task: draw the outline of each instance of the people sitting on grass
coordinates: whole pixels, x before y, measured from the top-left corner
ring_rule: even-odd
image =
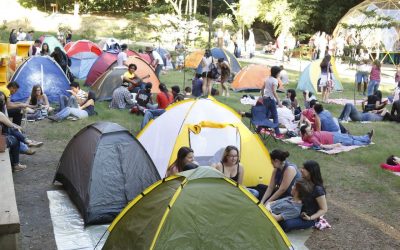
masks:
[[[177,99],[181,99],[181,100],[185,98],[185,97],[180,91],[180,87],[176,85],[175,85],[171,87],[171,93],[173,97],[174,101],[173,101],[174,103]]]
[[[340,132],[340,128],[339,125],[334,119],[332,115],[328,110],[324,110],[322,104],[316,103],[314,106],[315,113],[317,114],[318,118],[316,118],[320,120],[320,128],[317,127],[315,131],[323,131],[336,132]]]
[[[244,170],[243,166],[240,162],[240,154],[238,148],[234,146],[227,146],[224,151],[222,157],[221,161],[211,166],[215,168],[221,172],[227,177],[241,185],[243,184]],[[257,190],[253,189],[247,189],[257,198],[259,194]]]
[[[196,73],[194,78],[192,80],[192,94],[195,98],[196,97],[202,96],[202,93],[203,79],[201,74]]]
[[[288,89],[286,95],[286,96],[291,102],[291,106],[293,110],[294,115],[297,116],[301,113],[301,109],[297,99],[296,97],[297,95],[295,90],[293,89]]]
[[[292,108],[291,101],[288,99],[286,99],[282,101],[282,107],[278,107],[277,110],[278,114],[278,118],[279,124],[283,126],[289,131],[293,131],[293,132],[297,130],[297,124],[295,121],[295,117],[293,113]]]
[[[343,122],[354,121],[382,121],[387,119],[391,119],[388,117],[389,114],[386,109],[378,110],[372,110],[368,112],[361,112],[357,110],[355,106],[351,103],[346,103],[338,119]]]
[[[305,123],[309,123],[314,131],[319,131],[320,129],[320,120],[314,109],[314,107],[317,102],[317,100],[311,100],[309,104],[309,107],[302,111],[299,122],[300,126],[301,125]]]
[[[394,102],[393,102],[390,115],[391,115],[390,119],[393,121],[400,122],[400,92],[398,93],[399,99]]]
[[[192,93],[192,88],[188,86],[186,88],[185,86],[184,93],[184,99],[188,99],[193,98]]]
[[[64,109],[66,107],[77,108],[81,105],[86,101],[88,97],[88,93],[81,89],[79,83],[73,81],[70,85],[70,90],[66,90],[72,95],[68,97],[64,95],[60,95],[60,101],[59,106],[60,104],[60,110]]]
[[[280,224],[283,230],[286,232],[293,230],[310,228],[314,226],[318,219],[327,213],[328,209],[326,198],[326,192],[324,187],[319,164],[315,161],[310,160],[305,162],[300,170],[301,172],[302,178],[312,183],[313,186],[312,191],[305,199],[303,202],[302,212],[301,215],[295,218],[283,221]]]
[[[312,190],[312,184],[308,181],[304,179],[300,179],[296,181],[291,190],[291,196],[289,196],[266,203],[266,207],[271,213],[275,220],[279,222],[294,219],[300,216],[302,208],[306,199],[310,194]]]
[[[378,90],[373,93],[373,94],[368,96],[367,98],[363,100],[362,105],[363,112],[367,112],[375,110],[380,110],[384,108],[386,106],[387,102],[388,101],[382,101],[382,92]]]
[[[31,114],[38,119],[40,119],[48,116],[48,113],[52,112],[54,110],[50,105],[47,96],[43,91],[40,85],[34,85],[32,89],[32,90],[31,94],[26,102],[27,104],[35,106],[35,108],[26,108],[28,114]]]
[[[144,112],[145,109],[156,109],[158,106],[158,104],[153,103],[153,101],[151,91],[152,87],[152,83],[146,83],[145,88],[140,90],[139,91],[136,96],[136,101],[139,106],[140,109]]]
[[[48,116],[48,118],[52,121],[59,122],[71,116],[72,121],[73,120],[78,119],[83,119],[96,114],[95,109],[95,94],[93,91],[89,91],[87,99],[84,103],[77,108],[67,107],[63,109],[53,116]]]
[[[7,134],[11,136],[14,136],[19,142],[19,151],[21,154],[32,155],[36,152],[29,147],[39,147],[43,145],[43,143],[41,142],[37,142],[29,139],[23,134],[22,133],[22,128],[18,125],[14,123],[8,118],[7,113],[6,107],[7,99],[3,92],[0,92],[0,112],[4,115],[3,120],[3,122],[2,122],[5,126],[2,131],[3,134]]]
[[[20,102],[12,102],[11,100],[11,96],[16,93],[19,89],[19,85],[17,82],[13,81],[6,86],[0,86],[0,92],[2,92],[3,93],[5,97],[7,113],[9,118],[12,118],[12,122],[17,125],[20,126],[22,121],[23,115],[23,109],[28,108],[34,108],[34,106],[26,103]]]
[[[50,54],[49,45],[47,43],[43,43],[41,47],[40,55],[43,56],[50,56]]]
[[[317,99],[315,95],[311,92],[310,93],[307,89],[306,91],[303,91],[304,105],[304,106],[306,109],[310,108],[310,102],[314,100],[316,101]]]
[[[173,164],[168,168],[166,175],[166,177],[176,174],[183,171],[185,166],[190,163],[194,163],[194,151],[190,147],[186,147],[184,146],[179,149],[177,154],[177,158]]]
[[[137,65],[135,64],[129,64],[128,66],[128,70],[124,73],[123,78],[123,83],[129,84],[128,85],[128,90],[133,93],[137,93],[140,89],[144,89],[145,85],[136,75],[135,73],[137,69]]]
[[[300,130],[302,139],[303,141],[312,145],[316,149],[331,149],[342,145],[345,146],[359,146],[370,145],[371,141],[374,134],[374,129],[365,135],[359,136],[355,136],[348,134],[343,134],[339,132],[317,131],[313,131],[309,125],[303,125]]]
[[[398,80],[396,88],[393,91],[392,95],[390,96],[388,96],[389,101],[392,103],[400,99],[400,75],[399,76],[399,82]],[[400,71],[400,66],[398,66],[399,68]],[[400,72],[398,73],[400,74]]]
[[[291,190],[293,185],[300,177],[300,173],[296,165],[286,160],[290,156],[289,152],[277,149],[272,151],[270,155],[272,164],[274,169],[268,186],[263,196],[262,195],[261,203],[271,202],[291,195]],[[262,194],[262,185],[258,185],[257,187]]]
[[[112,100],[109,106],[110,109],[131,109],[134,105],[134,103],[132,99],[132,94],[128,91],[129,83],[127,82],[123,82],[122,85],[114,90],[112,96]]]
[[[159,87],[160,91],[160,93],[158,93],[156,98],[157,100],[158,105],[158,109],[164,109],[170,104],[174,101],[174,96],[169,92],[167,87],[164,83],[160,83]]]

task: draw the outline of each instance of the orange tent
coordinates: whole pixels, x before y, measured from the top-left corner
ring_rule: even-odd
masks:
[[[160,82],[155,73],[152,67],[143,59],[138,57],[133,56],[129,56],[127,62],[129,64],[136,64],[137,68],[136,72],[135,73],[138,77],[143,78],[147,76],[150,76],[145,79],[143,79],[143,82],[151,82],[152,84],[152,88],[151,92],[154,93],[158,93],[160,92],[159,87]]]
[[[264,88],[266,78],[270,76],[270,69],[268,66],[262,65],[251,64],[242,69],[235,77],[233,82],[232,82],[231,86],[235,91],[258,90]],[[278,79],[279,85],[279,89],[283,89],[283,85],[280,79]]]
[[[188,68],[193,68],[197,69],[204,55],[205,51],[201,49],[193,52],[186,56],[185,61],[185,67]]]

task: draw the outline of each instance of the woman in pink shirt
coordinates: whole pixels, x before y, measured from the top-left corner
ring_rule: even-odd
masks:
[[[368,94],[368,96],[372,95],[377,90],[378,90],[380,82],[381,68],[380,70],[381,65],[379,60],[374,60],[370,75],[370,80],[368,84],[368,90],[367,88]]]

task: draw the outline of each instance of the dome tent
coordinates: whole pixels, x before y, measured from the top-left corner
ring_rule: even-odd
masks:
[[[66,147],[62,155],[55,175],[54,180],[62,183],[70,197],[81,213],[86,225],[111,222],[128,203],[131,200],[149,186],[161,178],[160,177],[152,161],[146,151],[142,146],[126,129],[115,123],[107,122],[99,122],[90,125],[79,131],[70,141]]]
[[[218,157],[222,149],[229,145],[234,145],[239,149],[241,157],[241,162],[244,167],[244,176],[243,183],[247,186],[255,186],[259,184],[268,184],[273,170],[269,154],[259,137],[251,132],[241,120],[241,117],[233,110],[229,107],[217,101],[210,96],[208,99],[191,99],[182,101],[168,107],[165,113],[146,125],[138,135],[138,139],[146,149],[154,162],[159,172],[160,176],[165,176],[167,169],[176,159],[177,153],[180,147],[187,146],[192,148],[196,157],[196,161],[201,165],[206,166],[220,161],[221,157]],[[157,142],[153,138],[158,138]]]
[[[377,17],[387,18],[391,19],[398,22],[400,21],[400,5],[398,0],[366,0],[349,10],[346,14],[338,23],[333,33],[334,37],[340,37],[344,39],[352,36],[354,38],[356,35],[356,31],[350,28],[346,28],[341,24],[352,25],[359,25],[372,26],[381,24],[383,25],[388,24],[388,21],[383,20],[377,21]],[[382,48],[386,51],[397,51],[394,47],[395,43],[400,36],[400,30],[394,26],[387,28],[366,28],[360,31],[360,38],[365,46],[371,49],[378,46]],[[376,17],[365,14],[367,12],[376,12]]]
[[[55,47],[59,47],[65,54],[65,51],[63,46],[59,41],[59,40],[53,36],[49,35],[42,35],[39,39],[43,45],[43,43],[47,43],[49,47],[49,50],[50,54],[53,52]]]
[[[92,42],[87,40],[78,40],[80,41],[72,42],[68,43],[65,47],[68,56],[71,60],[71,64],[70,69],[74,76],[79,79],[85,79],[91,67],[98,57],[102,54],[102,50],[98,46]]]
[[[134,199],[120,214],[113,222],[108,229],[109,235],[102,249],[291,249],[292,247],[287,237],[280,227],[263,205],[258,202],[246,189],[227,178],[221,173],[211,167],[200,167],[193,170],[183,172],[159,181],[151,186]]]
[[[19,90],[10,98],[14,101],[26,101],[31,94],[32,88],[35,85],[40,84],[44,92],[47,96],[50,102],[59,102],[59,95],[70,95],[67,91],[69,88],[69,80],[59,65],[49,56],[35,56],[31,57],[22,64],[21,64],[12,77],[11,81],[16,81],[20,86]]]

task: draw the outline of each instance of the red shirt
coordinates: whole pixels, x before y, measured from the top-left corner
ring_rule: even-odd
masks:
[[[312,136],[303,137],[302,139],[304,142],[311,143],[315,146],[325,145],[329,145],[334,143],[333,137],[333,133],[332,132],[322,131],[314,131],[312,135]]]
[[[311,122],[312,126],[312,127],[315,131],[315,110],[312,108],[308,108],[310,109],[306,109],[302,111],[302,115],[303,115]]]
[[[161,92],[157,94],[157,97],[158,109],[165,109],[169,104],[173,102],[173,96],[172,94],[168,92],[167,94],[163,92]]]

